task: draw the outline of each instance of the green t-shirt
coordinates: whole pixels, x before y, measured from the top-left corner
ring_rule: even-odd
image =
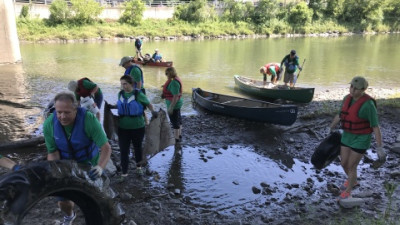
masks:
[[[268,69],[270,73],[274,76],[276,76],[275,66],[273,65],[271,65],[271,67],[270,65]]]
[[[136,129],[144,127],[145,125],[144,117],[142,116],[132,117],[126,116],[122,116],[124,117],[119,117],[119,121],[118,123],[120,128],[125,129]],[[150,104],[150,102],[147,97],[143,93],[139,91],[136,96],[136,101],[137,101],[144,106],[146,106]],[[129,98],[133,95],[134,95],[134,91],[127,93],[123,92],[124,96],[124,97]],[[120,97],[118,93],[118,98]]]
[[[344,131],[342,135],[341,142],[344,144],[353,148],[360,149],[369,149],[371,144],[371,142],[372,134],[354,134]],[[371,128],[372,127],[377,127],[379,124],[377,112],[375,105],[373,100],[367,100],[361,107],[358,113],[358,116],[363,119],[369,120]],[[355,100],[352,100],[351,104],[354,104]]]
[[[108,140],[99,121],[95,116],[95,115],[90,112],[86,112],[85,117],[84,127],[85,133],[89,139],[93,140],[96,145],[100,148],[109,141]],[[45,139],[46,148],[48,153],[54,153],[57,149],[56,143],[54,137],[54,131],[53,120],[54,114],[51,114],[45,121],[43,125],[43,131]],[[93,165],[97,165],[99,158],[99,154],[91,159],[81,163],[85,163],[89,162]],[[71,132],[73,128],[73,124],[69,126],[63,126],[66,133],[67,137],[71,137]]]
[[[142,74],[141,70],[137,67],[136,66],[130,71],[130,75],[133,79],[133,81],[137,83],[142,82],[142,86],[141,89],[144,89],[144,84],[142,78]]]
[[[167,88],[172,94],[173,95],[178,95],[180,92],[180,87],[181,87],[179,82],[175,80],[172,80],[169,84]],[[175,109],[180,109],[182,107],[183,103],[182,96],[177,102],[174,108]],[[166,99],[165,100],[168,109],[172,101]]]
[[[83,81],[83,87],[88,90],[91,90],[97,87],[97,84],[94,83],[86,79],[84,80]],[[80,101],[80,97],[82,97],[77,93],[75,91],[75,96],[78,101]],[[97,93],[96,91],[95,95],[100,95],[102,93],[100,88],[98,88]]]

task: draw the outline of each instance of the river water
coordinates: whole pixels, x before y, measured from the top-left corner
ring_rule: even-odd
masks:
[[[166,60],[172,60],[184,85],[184,104],[183,115],[197,114],[190,104],[191,89],[197,87],[210,91],[239,96],[244,95],[235,88],[233,75],[237,74],[258,79],[263,79],[258,72],[260,67],[269,62],[279,62],[292,49],[296,49],[302,63],[306,61],[296,86],[323,88],[346,87],[353,76],[362,75],[368,79],[371,87],[397,87],[400,82],[400,54],[400,35],[353,35],[355,36],[321,38],[317,37],[228,40],[160,41],[144,42],[143,52],[153,53],[154,49],[158,48]],[[134,54],[133,42],[105,42],[99,43],[55,44],[21,44],[23,63],[14,65],[0,65],[0,143],[37,136],[41,134],[42,111],[58,91],[66,90],[69,81],[87,77],[91,79],[101,87],[107,101],[115,103],[119,87],[119,78],[124,72],[123,68],[118,66],[121,57]],[[196,161],[198,149],[185,146],[182,164],[184,187],[188,194],[196,197],[196,204],[214,206],[221,209],[223,204],[234,205],[249,199],[255,198],[249,190],[253,184],[281,177],[297,178],[296,182],[301,183],[314,172],[310,170],[311,166],[294,159],[295,164],[288,173],[277,161],[258,156],[250,147],[233,145],[229,147],[225,157],[216,159],[204,169],[204,164]],[[162,85],[165,81],[165,68],[144,67],[145,84],[150,100],[157,108],[165,107],[160,97]],[[222,177],[228,177],[241,183],[247,183],[249,187],[231,189],[232,193],[226,192],[231,183],[215,182],[211,184],[195,181],[199,178],[209,180],[209,174],[218,174]],[[163,175],[169,161],[163,157],[171,157],[173,150],[169,148],[163,155],[155,157],[150,167]],[[252,171],[244,175],[248,165],[242,164],[253,158]],[[219,169],[223,163],[228,163],[225,172]],[[237,154],[242,154],[247,160],[239,160]],[[266,174],[264,169],[269,168],[272,173]],[[199,171],[209,171],[206,175]],[[340,168],[331,167],[334,171]]]

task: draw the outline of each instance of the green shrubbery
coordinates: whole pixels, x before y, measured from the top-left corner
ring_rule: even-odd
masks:
[[[121,16],[119,21],[122,23],[125,23],[130,24],[136,26],[140,24],[142,20],[144,9],[145,11],[145,6],[142,0],[131,0],[129,1],[124,3],[124,10],[122,16]]]
[[[50,16],[47,22],[50,25],[54,25],[66,23],[70,24],[77,25],[93,24],[102,11],[104,9],[94,0],[70,0],[71,6],[70,6],[63,0],[56,0],[51,3],[50,10]]]
[[[192,2],[185,4],[178,5],[174,13],[174,18],[177,19],[189,22],[199,23],[201,22],[212,21],[216,20],[217,17],[214,8],[208,5],[206,0],[197,0],[193,1],[190,1]]]

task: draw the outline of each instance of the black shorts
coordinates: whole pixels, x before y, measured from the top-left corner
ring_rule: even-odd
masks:
[[[365,154],[367,150],[368,149],[361,149],[353,148],[342,143],[341,142],[341,146],[344,146],[349,148],[353,151],[360,154]]]
[[[169,116],[173,129],[179,129],[182,124],[182,121],[180,109],[174,109],[172,115],[169,115]]]

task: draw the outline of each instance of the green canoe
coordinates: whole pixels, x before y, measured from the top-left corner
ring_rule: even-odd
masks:
[[[281,85],[271,86],[268,81],[267,85],[263,85],[263,81],[259,81],[237,75],[234,75],[235,82],[238,87],[243,91],[249,94],[255,95],[271,99],[283,99],[301,103],[308,103],[312,101],[314,93],[314,88],[309,88],[295,87],[288,89],[285,85]]]

